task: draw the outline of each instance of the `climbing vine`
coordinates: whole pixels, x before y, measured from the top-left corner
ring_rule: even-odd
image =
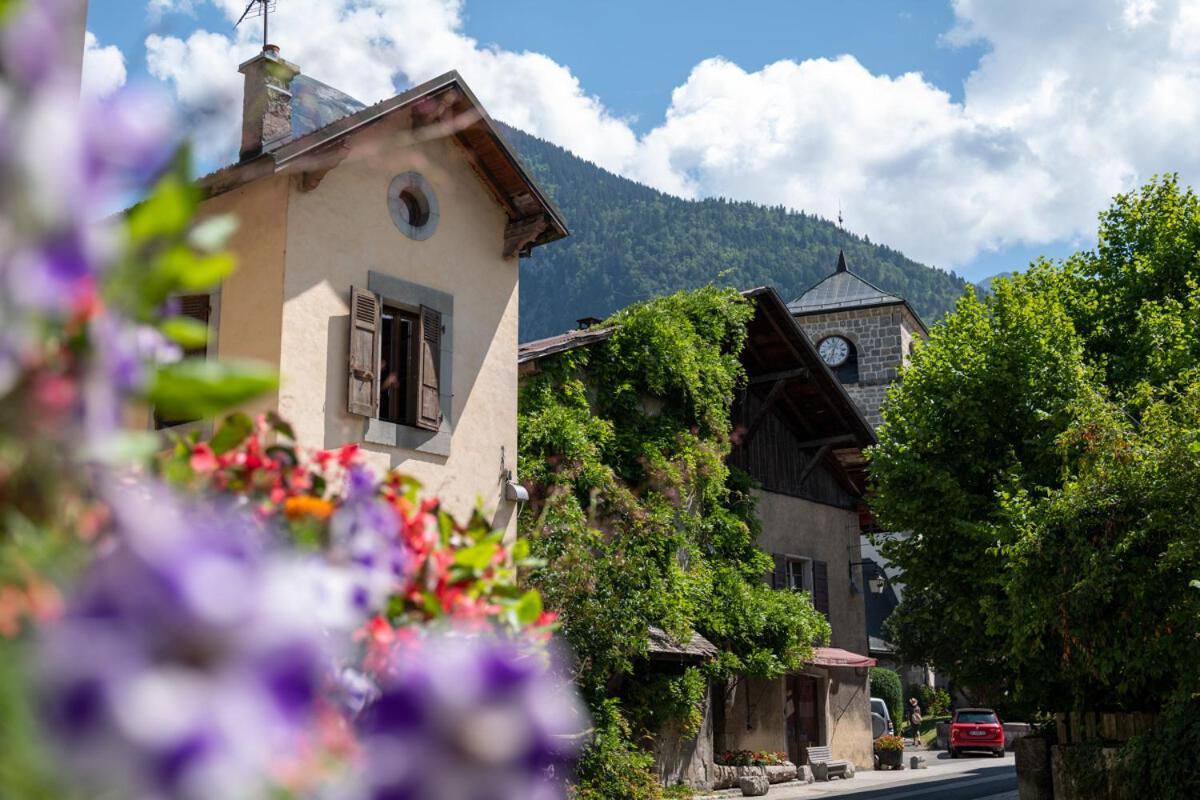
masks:
[[[697,631],[716,645],[720,653],[702,669],[707,680],[741,674],[774,677],[798,666],[828,634],[828,625],[803,595],[771,591],[762,578],[772,567],[769,557],[754,545],[758,531],[750,480],[728,468],[732,403],[744,376],[739,357],[754,308],[737,292],[710,287],[631,306],[604,323],[614,330],[607,340],[543,359],[521,387],[519,431],[522,479],[531,488],[531,501],[521,514],[520,527],[544,565],[528,577],[543,593],[548,607],[561,612],[562,629],[578,657],[577,681],[600,720],[614,719],[612,701],[618,701],[623,728],[603,731],[605,747],[626,757],[613,738],[639,737],[669,719],[694,732],[706,691],[699,669],[661,680],[638,674],[647,652],[649,626],[658,626],[683,643]],[[581,795],[597,789],[612,769],[594,752],[581,766]],[[648,681],[661,683],[662,692],[644,691]]]

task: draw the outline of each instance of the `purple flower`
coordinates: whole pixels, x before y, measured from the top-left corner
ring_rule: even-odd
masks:
[[[379,610],[404,576],[409,556],[400,535],[401,518],[392,507],[377,496],[378,483],[370,469],[356,464],[348,469],[345,500],[332,517],[330,523],[330,556],[334,563],[344,565],[351,574],[347,588],[349,601],[360,613],[362,617]]]
[[[131,796],[176,799],[262,796],[272,764],[297,754],[309,730],[328,658],[302,588],[291,582],[290,563],[270,549],[270,540],[249,512],[213,503],[180,504],[162,486],[128,485],[109,491],[121,539],[87,573],[61,621],[45,629],[39,652],[46,725],[61,746],[61,756],[81,785]]]
[[[586,727],[586,716],[571,683],[548,668],[545,654],[526,654],[511,643],[493,638],[444,638],[427,642],[424,646],[399,657],[396,670],[383,681],[379,694],[362,712],[358,725],[365,754],[361,782],[354,797],[363,800],[479,800],[550,800],[565,797],[565,784],[577,752],[580,732]]]

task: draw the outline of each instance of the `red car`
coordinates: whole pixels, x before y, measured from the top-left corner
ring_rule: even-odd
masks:
[[[949,753],[952,758],[957,758],[961,752],[976,750],[989,751],[997,757],[1003,757],[1005,741],[1003,726],[994,710],[982,708],[963,708],[955,710],[950,730]]]

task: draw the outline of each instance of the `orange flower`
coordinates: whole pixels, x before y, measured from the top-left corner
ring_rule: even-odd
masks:
[[[288,497],[284,504],[284,511],[289,520],[297,520],[309,516],[322,520],[327,520],[333,511],[333,505],[329,502],[319,498],[308,496]]]

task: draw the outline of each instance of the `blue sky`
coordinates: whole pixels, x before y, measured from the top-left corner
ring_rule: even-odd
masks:
[[[449,67],[459,68],[492,113],[627,176],[683,196],[723,195],[797,207],[832,217],[840,203],[850,229],[976,280],[1021,266],[1040,254],[1059,257],[1092,242],[1096,214],[1112,196],[1163,170],[1200,171],[1188,136],[1200,133],[1200,111],[1195,104],[1200,55],[1184,41],[1197,0],[909,0],[749,0],[736,4],[708,0],[583,3],[552,0],[280,0],[271,38],[308,73],[370,102]],[[258,28],[231,29],[239,0],[92,0],[88,27],[102,47],[119,47],[129,80],[158,80],[174,94],[214,163],[222,160],[236,116],[237,62],[254,53]],[[1129,81],[1161,82],[1162,90],[1130,105]],[[1180,128],[1146,132],[1145,113],[1161,109]],[[1147,44],[1161,43],[1159,58],[1146,62]]]

